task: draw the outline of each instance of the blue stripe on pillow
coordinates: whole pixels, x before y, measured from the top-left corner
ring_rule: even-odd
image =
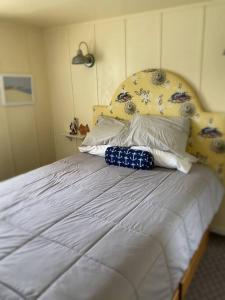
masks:
[[[154,159],[153,155],[149,152],[140,150],[131,149],[127,147],[121,147],[115,146],[113,147],[108,147],[105,152],[105,160],[107,164],[112,165],[131,168],[136,169],[148,170],[154,168]]]

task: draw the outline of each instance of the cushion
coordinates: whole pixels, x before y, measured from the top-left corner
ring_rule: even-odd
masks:
[[[131,168],[136,169],[148,170],[154,168],[154,159],[153,155],[149,152],[140,150],[136,150],[125,147],[119,147],[115,146],[113,147],[108,147],[105,152],[105,160],[107,164],[112,165]]]
[[[156,149],[164,151],[169,151],[178,155],[184,155],[189,135],[189,129],[190,123],[189,119],[182,117],[164,117],[160,116],[140,115],[136,115],[132,120],[130,126],[129,133],[124,141],[124,145],[129,147],[132,146],[147,146]]]
[[[167,168],[176,169],[186,174],[191,170],[192,164],[193,163],[197,162],[197,158],[187,153],[182,157],[176,155],[170,152],[163,151],[143,146],[134,146],[130,148],[140,150],[151,152],[154,157],[154,162],[155,166],[158,166]],[[82,152],[103,157],[105,157],[105,155],[106,149],[110,146],[108,145],[98,145],[96,146],[83,146],[79,147],[79,151]]]
[[[154,157],[154,162],[156,166],[168,168],[172,169],[176,169],[182,172],[183,173],[187,174],[191,171],[192,164],[197,162],[197,158],[187,153],[183,156],[182,157],[172,153],[171,152],[163,151],[157,149],[153,149],[149,147],[141,146],[133,146],[132,149],[136,149],[146,151],[150,151]]]
[[[114,118],[102,116],[98,117],[98,118],[96,126],[88,133],[82,144],[83,146],[87,146],[102,145],[109,144],[112,138],[117,137],[127,128],[128,124],[126,121],[119,120]]]

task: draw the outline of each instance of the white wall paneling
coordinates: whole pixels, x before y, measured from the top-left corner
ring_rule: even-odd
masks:
[[[10,139],[7,116],[6,111],[4,108],[0,107],[0,158],[0,180],[11,177],[15,174],[15,169],[12,152],[10,140]]]
[[[225,5],[214,5],[206,8],[205,25],[204,45],[203,52],[203,62],[202,77],[201,92],[203,96],[204,105],[208,110],[217,111],[221,111],[225,112],[225,56],[222,54],[225,49]]]
[[[128,17],[126,21],[126,58],[127,74],[128,76],[140,70],[148,68],[160,67],[161,45],[161,13],[150,13],[141,17],[139,16]]]
[[[45,68],[43,32],[38,28],[6,23],[0,23],[0,30],[1,41],[0,46],[0,73],[28,74],[32,74],[34,86],[35,104],[30,106],[8,107],[0,107],[0,180],[25,172],[47,163],[51,162],[55,159],[53,144],[53,137],[50,129],[52,125],[50,117],[50,110],[45,73],[44,68]]]
[[[42,31],[38,30],[29,30],[27,37],[29,59],[29,63],[31,71],[33,75],[33,85],[35,97],[34,116],[36,130],[38,153],[39,161],[40,165],[44,165],[54,160],[55,158],[54,140],[52,119],[51,108],[48,89],[49,89],[47,74],[46,69],[45,51],[44,42],[44,35]]]
[[[124,20],[115,20],[111,21],[101,22],[95,24],[96,51],[97,69],[98,100],[100,104],[107,105],[110,101],[113,93],[117,87],[125,78],[125,24]]]
[[[13,24],[8,24],[0,23],[0,34],[1,38],[0,51],[0,71],[2,74],[4,70],[5,73],[19,73],[23,72],[28,74],[30,70],[27,48],[27,31],[25,27],[21,26],[17,26]]]
[[[69,125],[73,118],[74,114],[73,99],[73,95],[71,81],[71,70],[70,66],[71,64],[69,52],[69,33],[68,28],[53,29],[46,33],[45,37],[46,43],[46,50],[48,70],[48,77],[50,84],[49,88],[53,118],[54,130],[56,153],[56,158],[59,159],[68,155],[72,153],[73,151],[71,143],[67,142],[62,135],[68,128]]]
[[[188,8],[176,9],[163,12],[162,44],[162,67],[168,69],[172,70],[180,74],[192,83],[194,87],[198,90],[200,86],[201,63],[202,49],[203,20],[204,8],[202,7],[190,7]]]
[[[40,165],[39,152],[37,140],[37,136],[34,112],[33,106],[25,106],[23,107],[8,107],[7,109],[9,125],[10,136],[14,159],[15,161],[15,167],[16,175],[38,167]]]

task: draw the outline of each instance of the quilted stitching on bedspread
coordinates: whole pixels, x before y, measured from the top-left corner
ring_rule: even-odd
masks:
[[[176,180],[181,177],[175,172],[166,170],[157,170],[152,175],[146,171],[135,171],[114,167],[106,167],[103,159],[82,154],[29,173],[13,180],[13,184],[9,182],[4,183],[5,189],[0,184],[0,194],[3,200],[1,204],[1,213],[0,242],[3,238],[5,242],[0,244],[0,295],[12,294],[17,294],[17,299],[65,299],[104,299],[123,300],[128,299],[133,295],[138,299],[144,299],[144,293],[139,289],[141,281],[144,292],[144,278],[148,278],[155,263],[161,257],[161,264],[165,274],[165,281],[167,285],[163,292],[169,297],[172,293],[170,262],[165,251],[167,242],[154,226],[148,228],[147,219],[141,217],[141,212],[146,211],[150,219],[155,215],[163,229],[167,217],[169,226],[167,232],[172,235],[183,222],[182,218],[173,221],[174,216],[169,217],[169,209],[161,208],[153,196],[165,186],[171,176]]]

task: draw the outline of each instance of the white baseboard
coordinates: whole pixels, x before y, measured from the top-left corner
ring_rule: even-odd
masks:
[[[210,232],[211,232],[221,235],[225,236],[225,228],[224,227],[214,226],[210,226]]]

